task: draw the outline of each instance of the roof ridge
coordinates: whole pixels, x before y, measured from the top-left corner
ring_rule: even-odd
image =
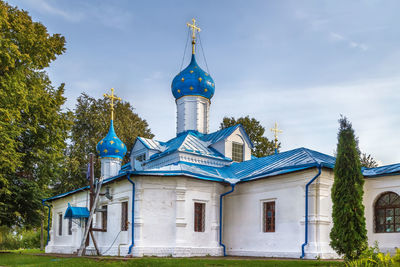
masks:
[[[308,154],[308,156],[310,156],[315,162],[315,163],[319,164],[318,160],[311,154],[310,150],[304,147],[303,147],[298,148],[304,151],[304,152]]]

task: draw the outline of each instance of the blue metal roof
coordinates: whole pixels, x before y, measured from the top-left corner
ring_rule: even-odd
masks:
[[[333,168],[335,163],[335,157],[324,154],[305,148],[296,149],[268,156],[238,163],[233,163],[230,167],[233,175],[242,181],[246,181],[264,177],[277,175],[309,168],[316,167],[320,165],[329,168]]]
[[[363,168],[362,172],[365,177],[371,177],[369,178],[376,177],[390,175],[400,175],[400,163],[396,164],[389,165],[373,168]]]
[[[229,137],[236,129],[241,128],[249,142],[251,147],[253,147],[253,145],[242,125],[238,124],[209,134],[203,134],[193,130],[187,131],[181,133],[176,137],[166,142],[162,142],[144,138],[139,136],[138,139],[146,148],[160,151],[160,153],[155,154],[151,156],[149,161],[151,161],[167,155],[177,151],[190,153],[197,154],[203,156],[225,160],[231,161],[231,159],[227,158],[223,155],[213,148],[211,146],[216,143]]]
[[[155,154],[150,157],[150,161],[157,159],[177,151],[191,153],[218,159],[224,160],[231,161],[231,159],[227,158],[217,151],[209,146],[210,144],[207,142],[202,141],[199,137],[197,132],[189,131],[181,134],[167,142],[162,144],[165,149],[162,153]]]
[[[163,151],[164,150],[163,145],[164,147],[164,143],[159,141],[142,137],[137,137],[137,141],[138,140],[147,148],[153,150]]]
[[[108,183],[120,178],[128,174],[135,175],[175,176],[185,176],[204,180],[228,183],[232,184],[254,180],[278,175],[321,166],[327,168],[333,169],[335,162],[335,157],[305,148],[299,148],[265,157],[264,157],[238,163],[232,163],[231,165],[223,167],[215,167],[184,162],[179,162],[161,167],[138,171],[131,171],[128,165],[124,165],[125,171],[121,171],[119,175],[105,179],[103,183]],[[363,168],[362,172],[365,177],[375,177],[387,175],[400,175],[400,163],[391,165],[374,168]],[[88,189],[88,186],[43,200],[47,201],[61,198],[74,193]],[[171,144],[172,147],[182,147],[183,141],[188,135],[182,135],[182,142],[175,141],[179,144]],[[183,147],[190,149],[185,144]]]
[[[88,208],[86,207],[72,207],[69,202],[68,205],[68,207],[65,213],[64,218],[64,219],[69,218],[88,218],[90,214]]]

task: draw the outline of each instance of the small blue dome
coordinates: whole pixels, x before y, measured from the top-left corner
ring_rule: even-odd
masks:
[[[122,160],[127,151],[126,145],[118,138],[114,130],[113,124],[113,120],[111,120],[109,131],[105,138],[102,139],[97,145],[97,153],[99,153],[100,157],[103,158],[105,157],[118,158]]]
[[[193,53],[190,64],[183,70],[173,79],[171,87],[173,95],[176,100],[184,96],[193,96],[191,95],[206,97],[204,98],[210,99],[213,97],[215,90],[215,85],[213,80],[208,73],[201,69],[197,63]]]

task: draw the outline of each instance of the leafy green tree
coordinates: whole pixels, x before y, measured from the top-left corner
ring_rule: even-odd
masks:
[[[365,224],[364,207],[362,202],[364,178],[361,172],[361,167],[358,147],[356,138],[351,124],[345,116],[339,119],[340,128],[339,126],[336,164],[334,168],[334,181],[331,194],[333,205],[332,211],[333,225],[330,234],[331,241],[330,245],[339,255],[344,255],[346,259],[356,259],[367,246],[367,233]]]
[[[75,113],[74,123],[71,133],[71,141],[66,153],[66,159],[67,171],[55,187],[58,193],[74,189],[83,186],[87,184],[86,175],[88,159],[88,155],[92,153],[96,154],[96,145],[108,132],[110,124],[110,109],[109,100],[105,98],[96,99],[83,93],[78,97],[74,115]],[[119,101],[115,104],[114,121],[114,127],[118,137],[124,142],[127,147],[128,151],[123,163],[129,162],[129,154],[137,136],[149,138],[154,138],[146,121],[140,118],[139,115],[133,112],[133,108],[129,102]],[[100,160],[95,161],[95,174],[97,178],[100,174]]]
[[[369,154],[368,155],[365,153],[361,153],[360,158],[360,162],[362,167],[370,168],[374,168],[379,166],[378,165],[374,158]]]
[[[253,142],[254,146],[252,150],[252,155],[258,157],[264,157],[275,153],[275,147],[274,142],[263,136],[265,132],[265,128],[261,125],[259,121],[254,118],[251,118],[248,116],[244,117],[241,117],[237,119],[233,117],[224,117],[222,122],[220,125],[220,129],[222,129],[239,124],[243,126],[251,141]],[[280,147],[280,143],[278,143],[278,151]]]
[[[52,179],[64,171],[59,163],[63,156],[67,134],[71,125],[69,112],[61,109],[65,101],[64,95],[64,84],[57,88],[53,87],[44,69],[54,60],[65,51],[65,38],[59,34],[50,35],[45,26],[38,22],[33,22],[27,12],[11,6],[0,0],[0,165],[0,225],[10,226],[15,225],[34,226],[39,224],[40,220],[41,198],[46,196],[49,190],[48,186]]]

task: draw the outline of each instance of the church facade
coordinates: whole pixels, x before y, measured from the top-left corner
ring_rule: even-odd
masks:
[[[212,255],[217,256],[225,255],[303,258],[338,258],[337,254],[331,249],[329,235],[332,224],[332,212],[331,189],[334,179],[333,170],[336,158],[305,148],[299,148],[256,159],[250,154],[253,144],[242,126],[238,125],[209,133],[209,116],[211,100],[215,91],[214,80],[197,64],[195,55],[196,33],[199,29],[193,20],[192,29],[192,55],[190,64],[173,79],[171,88],[177,107],[177,136],[166,142],[138,137],[131,151],[129,163],[121,166],[122,159],[128,150],[114,131],[112,116],[108,135],[96,145],[101,161],[101,174],[104,178],[98,205],[93,219],[94,237],[98,248],[102,255],[141,256],[168,256],[183,257]],[[381,250],[392,251],[398,246],[400,237],[400,163],[369,169],[361,169],[365,178],[364,202],[369,244],[377,241]],[[89,209],[89,193],[88,186],[43,200],[51,215],[47,253],[75,253],[81,244]],[[94,244],[91,237],[86,252],[94,251]]]

